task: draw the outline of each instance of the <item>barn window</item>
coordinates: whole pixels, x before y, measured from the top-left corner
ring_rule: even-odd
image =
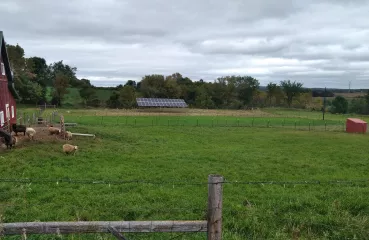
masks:
[[[9,120],[10,118],[9,104],[5,104],[6,114],[6,119]]]
[[[4,118],[4,113],[2,110],[0,113],[0,126],[3,126],[5,121]]]
[[[2,75],[5,75],[5,70],[4,63],[1,63],[1,71]]]
[[[14,118],[14,106],[11,106],[11,117]]]

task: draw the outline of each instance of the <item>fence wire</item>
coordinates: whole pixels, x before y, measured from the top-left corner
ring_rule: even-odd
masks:
[[[182,180],[167,180],[163,181],[159,180],[97,180],[89,179],[79,180],[68,178],[45,179],[41,178],[0,178],[0,183],[23,183],[46,184],[60,184],[64,183],[75,184],[86,184],[97,185],[101,184],[110,185],[137,184],[164,185],[203,185],[216,184],[239,185],[312,185],[335,184],[350,184],[365,183],[369,183],[369,179],[338,180],[309,180],[287,181],[273,181],[275,180],[261,181],[227,180],[223,181],[210,183],[208,182],[198,182]]]

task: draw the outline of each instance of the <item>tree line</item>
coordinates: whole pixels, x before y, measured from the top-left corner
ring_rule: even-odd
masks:
[[[6,46],[12,72],[16,88],[21,98],[20,102],[27,104],[43,104],[47,102],[47,94],[51,94],[52,98],[50,104],[57,105],[61,105],[64,97],[68,92],[68,88],[73,87],[81,89],[81,96],[85,96],[86,89],[92,88],[90,81],[86,79],[78,79],[76,76],[77,68],[64,64],[62,60],[48,65],[45,59],[40,57],[34,57],[26,58],[24,49],[20,46],[7,44]],[[97,98],[95,94],[88,93],[89,99]],[[48,89],[52,89],[50,93],[47,93]]]
[[[214,82],[206,82],[201,79],[198,81],[193,81],[187,77],[182,76],[179,72],[167,76],[155,74],[144,76],[141,81],[137,82],[130,80],[124,85],[119,85],[110,98],[107,103],[108,106],[114,108],[127,108],[135,106],[135,99],[137,96],[151,98],[179,98],[183,99],[191,106],[201,108],[216,109],[246,109],[258,107],[272,106],[287,106],[302,105],[306,103],[307,96],[311,96],[311,92],[307,89],[304,89],[302,83],[294,82],[289,80],[281,81],[280,84],[269,83],[266,91],[262,91],[258,88],[260,84],[258,80],[250,76],[225,76],[217,78]]]
[[[157,74],[147,75],[137,82],[132,80],[127,81],[124,85],[120,85],[116,87],[104,88],[112,90],[108,101],[102,102],[97,95],[97,91],[103,88],[93,86],[88,79],[80,79],[76,77],[77,68],[64,63],[62,60],[48,65],[44,58],[36,57],[26,58],[24,50],[20,45],[6,45],[14,77],[16,88],[20,94],[22,103],[42,104],[46,103],[61,106],[69,88],[77,88],[82,100],[81,106],[120,108],[136,108],[136,97],[161,98],[182,98],[192,107],[212,109],[247,109],[273,106],[278,107],[285,107],[304,108],[321,111],[323,106],[322,96],[333,97],[334,95],[331,91],[315,90],[304,88],[302,83],[289,80],[280,81],[278,84],[270,82],[266,87],[260,89],[260,83],[255,77],[234,75],[220,77],[211,82],[206,82],[201,79],[197,82],[176,72],[167,76]],[[360,113],[369,113],[369,97],[357,98],[346,104],[345,99],[341,97],[332,101],[327,101],[327,110],[337,113],[355,112]],[[51,102],[47,101],[47,95],[52,95]]]

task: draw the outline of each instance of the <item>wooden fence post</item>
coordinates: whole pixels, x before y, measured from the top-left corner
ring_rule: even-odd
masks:
[[[217,175],[208,175],[208,205],[207,228],[207,240],[222,240],[222,185],[224,180],[223,176]]]
[[[62,114],[60,117],[60,134],[63,139],[67,138],[66,137],[65,132],[65,128],[64,117]]]

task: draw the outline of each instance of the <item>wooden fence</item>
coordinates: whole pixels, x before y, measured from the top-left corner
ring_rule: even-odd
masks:
[[[32,113],[28,113],[22,112],[24,113],[19,112],[16,114],[20,117],[17,118],[17,123],[20,124],[30,126],[36,124],[44,124],[44,125],[48,123],[51,124],[56,121],[56,117],[58,114],[59,113],[55,110],[48,115],[46,116],[42,116],[43,110],[38,110]]]
[[[44,108],[42,109],[51,108],[56,108],[56,105],[40,104],[42,105],[35,105],[39,108]]]
[[[118,239],[126,239],[122,233],[137,233],[180,232],[184,233],[189,232],[207,232],[207,240],[222,240],[222,196],[224,177],[219,175],[208,175],[208,199],[207,220],[201,221],[143,221],[89,221],[67,222],[28,222],[6,223],[0,224],[0,235],[22,235],[24,240],[27,234],[51,234],[94,233],[111,233]]]

